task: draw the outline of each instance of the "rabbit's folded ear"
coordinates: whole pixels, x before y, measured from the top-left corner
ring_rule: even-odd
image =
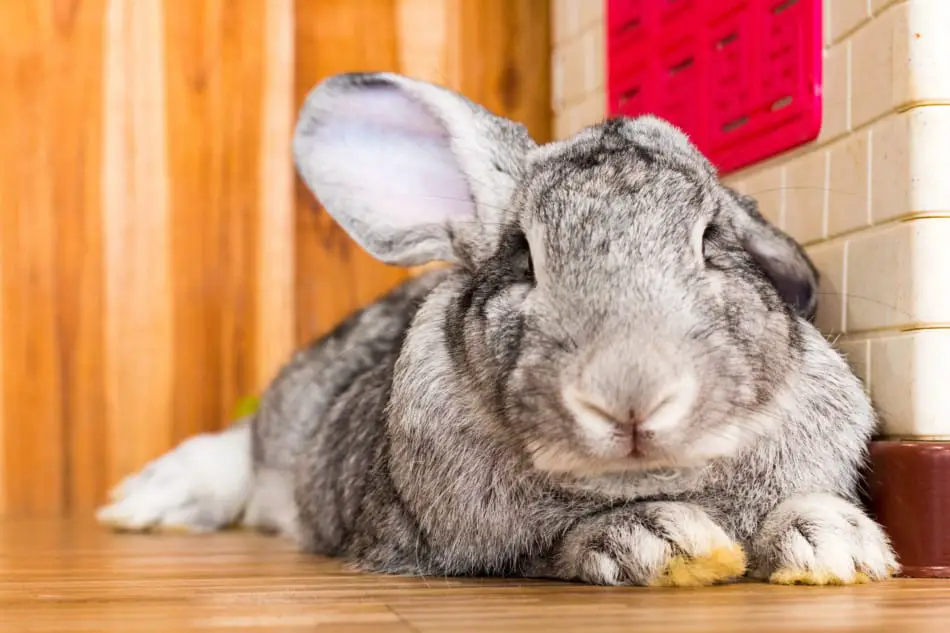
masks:
[[[760,213],[756,201],[751,197],[732,192],[742,212],[735,216],[735,227],[743,245],[769,278],[783,300],[797,315],[813,321],[817,308],[817,293],[819,274],[813,263],[799,244],[789,236],[767,221]]]
[[[387,264],[414,265],[437,260],[473,264],[492,250],[513,190],[521,176],[524,155],[534,144],[523,127],[493,114],[456,93],[431,84],[388,73],[355,73],[334,76],[322,82],[310,93],[302,109],[293,140],[295,163],[304,182],[334,219],[371,255]]]

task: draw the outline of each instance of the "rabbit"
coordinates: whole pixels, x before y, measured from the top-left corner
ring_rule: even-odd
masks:
[[[545,578],[604,585],[704,586],[750,577],[781,584],[851,584],[885,579],[901,569],[887,535],[859,506],[859,477],[877,418],[860,381],[813,324],[818,273],[799,244],[760,216],[755,201],[723,184],[712,165],[681,130],[658,117],[610,118],[567,139],[539,146],[521,125],[501,117],[446,88],[393,73],[351,73],[326,78],[309,93],[294,131],[293,150],[298,173],[328,212],[366,252],[389,265],[447,264],[411,279],[350,317],[290,360],[262,396],[257,412],[220,433],[193,437],[120,484],[97,518],[116,529],[214,531],[236,524],[292,538],[304,552],[342,558],[355,569],[384,574]]]

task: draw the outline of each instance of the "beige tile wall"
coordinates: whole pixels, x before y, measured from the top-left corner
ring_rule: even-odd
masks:
[[[950,436],[950,391],[945,382],[950,373],[950,37],[950,0],[825,0],[825,40],[823,126],[817,141],[728,176],[727,182],[758,199],[765,215],[804,244],[823,274],[818,324],[838,345],[866,384],[883,419],[886,435],[919,437]],[[603,5],[601,0],[552,0],[554,21],[553,53],[555,130],[560,138],[602,118],[605,111]]]
[[[552,39],[554,47],[552,69],[552,107],[555,113],[554,130],[557,138],[562,138],[602,119],[606,110],[604,12],[604,2],[600,0],[552,0]]]

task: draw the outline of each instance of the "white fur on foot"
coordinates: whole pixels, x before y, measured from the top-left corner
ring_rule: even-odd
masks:
[[[754,543],[756,563],[754,575],[778,584],[853,584],[885,579],[898,571],[899,567],[889,542],[882,528],[852,503],[832,494],[808,494],[794,497],[777,506],[766,518]]]
[[[113,528],[134,531],[157,529],[207,532],[229,526],[241,515],[249,496],[252,477],[250,425],[245,424],[216,434],[204,434],[188,439],[171,451],[150,463],[139,472],[124,479],[111,493],[111,503],[97,510],[97,521]]]

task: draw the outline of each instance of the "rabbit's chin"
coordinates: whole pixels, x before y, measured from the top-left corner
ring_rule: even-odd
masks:
[[[606,475],[657,470],[669,470],[673,471],[687,466],[668,459],[621,458],[609,459],[599,459],[553,448],[535,450],[531,455],[532,464],[536,470],[549,474],[562,475],[569,475],[579,477],[598,477]]]
[[[597,457],[584,454],[554,446],[539,447],[530,450],[530,456],[533,467],[542,472],[553,474],[566,474],[581,477],[656,470],[674,470],[682,468],[692,468],[704,465],[709,460],[686,460],[664,455],[633,457]]]

